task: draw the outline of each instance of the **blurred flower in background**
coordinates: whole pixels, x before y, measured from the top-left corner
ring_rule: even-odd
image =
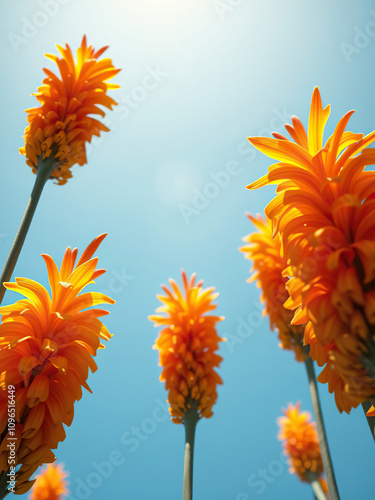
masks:
[[[66,480],[68,474],[64,470],[63,464],[49,464],[42,469],[40,473],[36,476],[36,480],[29,496],[29,500],[66,500],[68,493],[67,487],[69,483]]]
[[[303,326],[298,325],[294,326],[290,324],[293,317],[293,311],[287,309],[284,305],[289,297],[289,293],[286,287],[288,279],[282,274],[287,267],[287,257],[283,251],[281,238],[278,233],[273,236],[272,231],[272,223],[270,219],[248,215],[250,220],[258,230],[242,238],[246,244],[240,248],[247,258],[253,262],[252,275],[248,281],[256,281],[258,286],[262,291],[261,299],[265,304],[265,313],[270,317],[270,326],[272,330],[277,329],[281,348],[294,351],[297,361],[304,361],[306,354],[303,348]]]
[[[283,410],[284,416],[278,418],[278,424],[280,428],[278,439],[283,441],[284,454],[288,457],[288,462],[290,466],[290,472],[297,475],[304,482],[311,482],[311,476],[307,473],[313,473],[318,480],[324,492],[328,492],[326,481],[323,477],[323,465],[320,452],[318,435],[315,427],[315,423],[311,421],[311,416],[309,412],[300,412],[300,402],[295,405],[289,403],[287,409]]]

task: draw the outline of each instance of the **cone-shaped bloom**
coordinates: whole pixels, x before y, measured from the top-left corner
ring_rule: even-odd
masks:
[[[101,131],[110,130],[101,122],[91,116],[98,115],[104,117],[105,113],[101,107],[110,109],[117,104],[112,98],[107,95],[107,90],[119,88],[118,85],[108,83],[120,70],[114,68],[110,59],[106,58],[98,60],[107,47],[96,50],[91,46],[87,46],[85,35],[78,50],[76,63],[69,45],[64,48],[56,45],[62,57],[50,54],[45,55],[57,64],[60,74],[60,78],[48,69],[43,68],[47,76],[35,95],[41,106],[27,109],[29,126],[25,129],[25,146],[20,149],[21,154],[26,155],[28,165],[36,172],[39,162],[51,157],[55,158],[55,168],[51,176],[56,178],[59,184],[65,184],[72,175],[70,169],[76,163],[82,166],[87,162],[86,158],[85,143],[91,141],[93,135],[99,136]]]
[[[165,382],[165,387],[169,391],[168,398],[173,423],[182,423],[185,415],[193,403],[197,404],[198,418],[204,417],[208,418],[212,416],[212,408],[217,398],[216,385],[222,383],[221,379],[214,369],[219,366],[222,359],[216,352],[218,348],[218,343],[223,340],[216,333],[216,323],[225,318],[209,314],[205,314],[215,309],[216,305],[211,302],[218,296],[213,287],[202,289],[203,281],[195,283],[196,275],[192,275],[189,282],[183,270],[182,275],[184,288],[182,292],[174,280],[169,280],[172,290],[162,285],[165,295],[156,296],[164,304],[155,311],[160,314],[148,317],[155,325],[164,327],[159,336],[154,347],[159,351],[160,364],[163,368],[160,380]]]
[[[375,171],[366,170],[366,166],[375,164],[375,149],[367,147],[375,138],[375,131],[365,136],[344,130],[353,111],[348,112],[339,122],[333,133],[323,146],[323,132],[329,113],[329,106],[323,110],[319,90],[314,88],[307,134],[299,118],[292,117],[292,124],[285,127],[294,141],[276,133],[273,138],[250,137],[250,142],[261,151],[279,162],[269,167],[268,174],[247,187],[256,188],[268,184],[276,184],[278,194],[266,209],[266,214],[273,222],[275,231],[281,234],[285,253],[291,261],[284,274],[293,277],[288,283],[292,297],[285,305],[296,312],[292,323],[297,324],[307,323],[304,340],[311,345],[310,353],[320,366],[326,365],[318,380],[328,383],[330,392],[334,391],[338,410],[348,412],[362,402],[375,397],[374,343],[375,331]]]
[[[283,409],[284,416],[278,418],[278,424],[280,428],[278,439],[283,441],[284,454],[288,457],[288,462],[290,466],[290,472],[296,474],[304,482],[309,482],[306,476],[306,472],[310,471],[316,474],[324,491],[327,492],[326,480],[322,477],[323,471],[323,465],[320,452],[319,441],[315,423],[311,421],[311,416],[309,412],[300,412],[300,402],[295,405],[289,403],[287,409]]]
[[[81,385],[91,392],[86,380],[90,369],[93,373],[98,368],[93,359],[98,349],[104,348],[100,339],[109,340],[111,335],[98,318],[107,314],[107,311],[94,307],[102,303],[113,304],[113,300],[105,295],[95,292],[83,292],[84,288],[106,271],[96,268],[98,259],[92,257],[105,235],[105,233],[92,241],[76,263],[78,249],[68,248],[65,252],[60,270],[49,255],[43,255],[47,268],[51,294],[39,283],[25,278],[16,278],[16,282],[3,284],[8,289],[21,294],[26,297],[13,304],[1,307],[2,322],[0,326],[0,386],[1,390],[0,431],[2,439],[0,450],[0,471],[6,471],[8,462],[7,437],[13,437],[7,434],[6,403],[8,385],[15,387],[16,465],[22,465],[16,476],[16,488],[23,492],[30,487],[29,478],[42,463],[55,460],[52,452],[65,437],[64,424],[69,426],[73,418],[74,403],[82,397]]]
[[[29,500],[64,500],[68,494],[68,488],[67,490],[68,483],[66,480],[67,474],[63,469],[63,465],[49,464],[36,476],[36,480],[29,496]]]
[[[271,329],[276,329],[279,335],[280,347],[284,349],[293,350],[298,361],[303,361],[306,355],[303,351],[303,327],[299,325],[290,325],[293,315],[292,311],[283,306],[289,296],[286,286],[288,278],[283,276],[283,272],[287,266],[287,259],[283,252],[281,237],[278,233],[273,238],[271,221],[258,215],[257,219],[248,214],[250,220],[258,230],[244,237],[245,245],[239,249],[244,253],[246,258],[253,262],[252,275],[248,281],[256,281],[258,286],[262,291],[261,297],[265,304],[265,314],[269,315]]]

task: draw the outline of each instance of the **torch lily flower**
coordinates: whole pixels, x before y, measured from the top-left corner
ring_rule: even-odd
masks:
[[[162,285],[165,295],[156,296],[164,304],[155,311],[160,314],[149,316],[156,326],[164,326],[154,347],[159,351],[160,364],[163,368],[160,380],[165,382],[165,387],[169,391],[168,395],[169,409],[174,423],[183,423],[185,428],[185,449],[183,491],[183,500],[193,500],[193,461],[196,424],[202,417],[209,418],[213,415],[212,408],[217,398],[216,385],[222,383],[221,379],[215,370],[223,359],[216,353],[218,347],[218,343],[223,340],[217,335],[216,324],[225,318],[209,314],[217,306],[212,302],[218,295],[213,287],[202,289],[203,281],[195,282],[196,278],[194,273],[188,281],[186,274],[182,270],[183,292],[173,279],[169,280],[172,290]]]
[[[2,391],[1,418],[0,472],[6,475],[8,459],[7,441],[13,436],[8,429],[3,410],[7,388],[12,385],[15,389],[15,400],[16,465],[21,466],[16,475],[16,492],[26,492],[31,485],[29,478],[42,463],[55,460],[52,452],[65,437],[64,424],[70,426],[74,413],[74,403],[82,397],[82,386],[91,392],[87,382],[88,373],[96,371],[97,366],[93,359],[99,349],[105,348],[100,340],[109,340],[112,336],[99,318],[109,313],[95,306],[105,303],[114,304],[113,300],[105,295],[95,292],[83,292],[84,288],[106,271],[96,268],[99,259],[93,255],[106,235],[104,234],[93,240],[76,263],[78,249],[67,248],[60,270],[50,255],[43,255],[47,268],[51,294],[40,284],[27,278],[16,278],[15,283],[4,283],[5,287],[26,297],[13,304],[0,307],[2,321],[0,325],[0,387]]]
[[[266,208],[266,214],[272,220],[274,231],[281,234],[285,253],[289,259],[289,265],[284,274],[291,277],[289,283],[293,288],[295,280],[303,284],[297,297],[289,299],[286,306],[296,311],[292,324],[306,324],[304,342],[316,345],[310,350],[320,366],[327,365],[318,380],[329,383],[329,390],[336,392],[336,403],[339,411],[347,411],[365,401],[375,399],[375,372],[374,368],[375,332],[375,171],[366,170],[367,166],[375,164],[375,149],[368,147],[375,139],[375,132],[366,135],[344,131],[353,111],[347,112],[337,125],[332,134],[323,145],[323,132],[329,113],[329,106],[323,108],[319,91],[316,87],[313,93],[307,134],[298,117],[292,117],[292,125],[285,126],[293,141],[278,133],[272,138],[249,137],[250,142],[262,152],[278,161],[269,167],[268,174],[247,187],[253,189],[269,184],[277,184],[277,195]]]
[[[68,494],[68,490],[67,488],[68,482],[66,481],[67,473],[64,471],[62,463],[58,465],[54,464],[49,464],[36,476],[36,480],[29,496],[29,500],[64,500]]]
[[[92,115],[105,116],[105,112],[99,106],[110,109],[117,104],[107,93],[108,90],[120,88],[117,84],[108,83],[120,70],[115,68],[109,58],[98,60],[108,47],[95,50],[92,46],[88,46],[84,35],[81,45],[77,50],[77,61],[75,62],[70,46],[66,43],[66,48],[57,45],[61,58],[52,54],[45,54],[48,58],[55,62],[59,70],[60,78],[49,69],[44,68],[46,77],[35,95],[41,106],[27,109],[29,124],[25,131],[25,146],[20,149],[20,153],[26,156],[28,165],[36,172],[40,163],[50,158],[53,164],[53,169],[51,176],[56,179],[58,184],[65,184],[72,175],[70,170],[73,165],[77,163],[82,166],[87,162],[85,148],[85,143],[91,141],[93,135],[99,136],[101,132],[110,130],[102,122],[92,117]]]
[[[107,95],[107,90],[119,88],[116,84],[108,83],[120,70],[115,69],[110,59],[98,60],[107,47],[96,50],[91,46],[87,46],[85,35],[77,52],[77,63],[68,44],[65,48],[57,46],[62,58],[47,53],[47,57],[57,64],[61,79],[48,69],[43,69],[47,76],[35,95],[41,106],[27,109],[29,125],[25,129],[25,146],[20,148],[20,153],[26,156],[26,162],[36,175],[34,187],[17,235],[2,272],[0,280],[0,305],[5,292],[4,283],[10,280],[44,187],[49,178],[57,179],[57,184],[65,184],[72,176],[70,168],[75,164],[84,165],[86,161],[85,143],[90,141],[94,135],[99,136],[101,131],[109,130],[102,122],[92,117],[92,115],[106,116],[102,107],[110,109],[117,103]]]
[[[253,262],[253,274],[248,281],[256,281],[262,292],[262,299],[265,304],[265,313],[269,316],[271,329],[276,329],[279,335],[280,344],[281,348],[294,351],[297,361],[304,361],[306,354],[303,349],[303,326],[290,324],[293,317],[293,311],[285,308],[284,304],[290,296],[286,287],[288,279],[283,273],[287,266],[287,258],[283,253],[281,237],[277,233],[273,238],[272,229],[272,222],[268,219],[260,216],[256,218],[248,214],[250,220],[258,230],[244,237],[245,245],[239,249],[244,253],[246,258]]]
[[[216,385],[223,383],[214,368],[219,366],[222,359],[216,352],[218,348],[218,343],[223,340],[216,334],[216,323],[225,318],[209,314],[217,306],[211,302],[219,295],[211,288],[202,289],[203,281],[195,283],[196,275],[192,275],[189,282],[184,271],[182,271],[184,289],[182,292],[174,280],[169,280],[172,290],[162,285],[165,295],[156,296],[164,304],[155,311],[162,314],[148,316],[158,326],[164,326],[154,347],[159,351],[160,359],[160,364],[163,368],[160,380],[165,382],[166,389],[169,391],[168,398],[173,423],[182,423],[186,413],[191,407],[193,403],[197,405],[198,418],[204,417],[209,418],[213,415],[212,408],[217,398]]]
[[[300,402],[295,405],[289,403],[287,409],[283,410],[284,416],[278,418],[278,424],[280,428],[278,439],[283,441],[284,454],[288,457],[288,462],[290,466],[290,473],[295,474],[304,482],[311,482],[309,478],[309,473],[313,473],[317,478],[324,492],[328,492],[326,481],[323,477],[323,465],[320,452],[318,436],[315,425],[311,420],[311,416],[309,412],[300,412]]]

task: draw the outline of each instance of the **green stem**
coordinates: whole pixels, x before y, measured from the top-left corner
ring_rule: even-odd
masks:
[[[318,392],[316,379],[313,361],[309,355],[305,360],[305,364],[307,372],[312,401],[318,435],[324,470],[326,474],[330,500],[339,500],[339,495],[335,477],[329,449],[322,413]]]
[[[7,489],[8,485],[7,480],[8,482],[9,473],[9,469],[4,471],[0,474],[0,500],[2,500],[9,494],[9,490]]]
[[[375,442],[375,417],[366,417],[372,436]],[[369,402],[371,401],[367,401],[361,404],[364,411],[365,415],[372,405],[373,403]]]
[[[39,156],[37,174],[31,196],[16,236],[1,275],[0,294],[0,305],[6,290],[2,283],[10,280],[16,264],[23,245],[39,200],[45,184],[56,167],[56,161],[53,157],[43,161]]]
[[[194,450],[194,446],[196,425],[199,420],[196,403],[194,402],[186,413],[184,418],[185,434],[185,450],[184,465],[183,488],[183,500],[192,500],[193,496],[193,470]]]
[[[324,492],[318,479],[318,477],[316,473],[309,471],[307,471],[305,475],[311,486],[316,499],[319,500],[327,500],[326,496]]]

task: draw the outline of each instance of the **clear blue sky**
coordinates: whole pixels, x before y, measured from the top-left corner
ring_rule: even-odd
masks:
[[[165,416],[166,393],[159,379],[158,354],[151,348],[158,332],[147,319],[157,305],[156,294],[169,277],[178,278],[183,267],[219,290],[218,312],[227,318],[219,326],[219,333],[232,340],[221,347],[223,381],[213,419],[198,423],[195,468],[195,500],[311,499],[311,490],[289,473],[280,456],[276,419],[289,401],[301,400],[303,409],[312,410],[304,367],[296,363],[292,354],[279,350],[275,332],[270,334],[267,318],[259,319],[259,289],[246,282],[250,265],[237,250],[251,228],[244,212],[261,213],[274,192],[272,187],[249,193],[244,186],[266,172],[269,161],[246,144],[245,136],[271,133],[269,129],[278,130],[294,113],[306,123],[313,87],[319,84],[324,104],[331,103],[333,109],[326,133],[331,134],[338,119],[349,109],[357,109],[349,124],[352,131],[369,133],[374,127],[375,104],[374,83],[375,9],[372,1],[301,1],[199,0],[90,0],[20,0],[0,5],[2,61],[1,98],[2,119],[0,123],[2,140],[0,253],[4,262],[35,178],[18,152],[26,122],[25,109],[36,104],[30,95],[42,81],[42,66],[54,67],[42,54],[55,51],[55,43],[78,46],[84,33],[96,48],[109,44],[108,56],[123,70],[115,80],[123,87],[112,94],[120,103],[116,111],[106,115],[112,131],[89,148],[89,165],[73,168],[74,178],[63,187],[48,183],[15,273],[48,284],[41,253],[49,253],[59,261],[68,245],[84,248],[98,233],[109,232],[99,252],[100,263],[109,273],[97,280],[96,289],[105,290],[118,301],[105,321],[114,337],[97,358],[99,370],[88,379],[93,392],[77,403],[74,421],[56,454],[70,472],[71,499],[175,500],[181,498],[184,428],[171,423]],[[340,415],[325,386],[320,386],[328,434],[342,499],[367,498],[373,486],[373,445],[361,408],[349,415]],[[255,327],[241,339],[239,328],[250,314]],[[116,464],[106,468],[102,463],[111,460]],[[212,197],[202,201],[198,192]],[[17,298],[7,292],[7,302]]]

